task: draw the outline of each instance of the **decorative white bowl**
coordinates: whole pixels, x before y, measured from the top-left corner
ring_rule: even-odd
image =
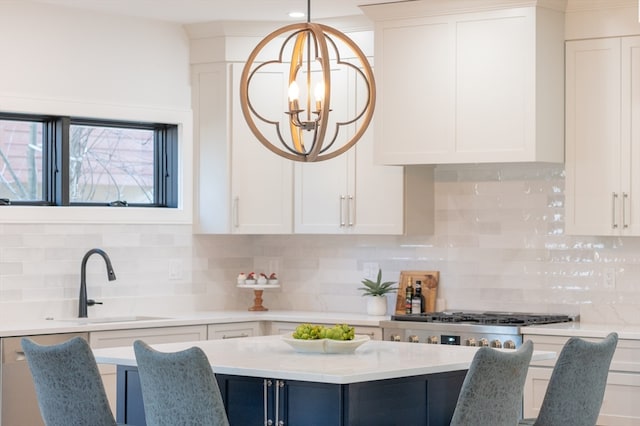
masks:
[[[370,340],[369,336],[365,335],[357,335],[351,340],[341,341],[343,340],[323,339],[308,340],[296,339],[285,334],[282,339],[293,348],[296,352],[307,353],[347,354],[352,353],[360,346]]]

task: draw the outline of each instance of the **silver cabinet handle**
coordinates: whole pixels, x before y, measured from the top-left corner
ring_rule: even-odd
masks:
[[[276,425],[279,426],[284,426],[284,421],[279,419],[279,407],[280,393],[285,384],[284,381],[280,380],[276,380],[275,401],[275,417]]]
[[[340,195],[340,207],[339,212],[340,218],[339,222],[340,224],[340,228],[345,227],[344,205],[345,201],[345,197],[344,195]]]
[[[234,227],[238,228],[239,226],[239,197],[234,197],[233,203],[233,207]]]
[[[348,200],[347,208],[348,222],[348,226],[353,228],[354,224],[353,212],[354,210],[354,199],[353,195],[349,195]]]
[[[612,194],[612,227],[613,229],[617,229],[618,225],[616,219],[616,206],[618,195],[615,191]]]
[[[624,229],[628,228],[629,224],[627,223],[626,212],[627,204],[626,202],[629,197],[628,193],[624,192],[623,191],[622,202],[622,224]]]
[[[272,384],[271,380],[267,379],[263,379],[263,398],[264,420],[264,426],[269,426],[273,425],[273,421],[272,420],[268,418],[268,389]]]
[[[238,335],[224,335],[223,334],[222,339],[228,339],[241,338],[245,338],[250,336],[246,333],[242,333]]]

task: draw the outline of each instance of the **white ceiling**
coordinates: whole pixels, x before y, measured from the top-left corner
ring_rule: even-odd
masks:
[[[102,12],[107,13],[149,18],[185,24],[198,22],[221,21],[287,21],[302,22],[307,18],[288,18],[288,12],[295,11],[307,12],[307,0],[30,0],[39,3],[46,3]],[[363,15],[358,5],[375,4],[392,2],[395,0],[311,0],[311,21],[351,16]]]

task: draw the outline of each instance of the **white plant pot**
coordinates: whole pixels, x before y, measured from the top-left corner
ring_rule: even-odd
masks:
[[[387,310],[387,296],[367,296],[367,314],[374,316],[381,316],[386,314]]]

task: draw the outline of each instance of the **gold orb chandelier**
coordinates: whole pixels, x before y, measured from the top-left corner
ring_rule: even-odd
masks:
[[[348,36],[329,26],[310,22],[310,0],[307,0],[307,22],[284,26],[274,31],[262,40],[249,55],[240,78],[240,103],[245,120],[254,136],[273,153],[294,161],[315,162],[333,158],[347,151],[362,137],[372,119],[376,96],[375,81],[371,67],[364,53]],[[252,102],[251,94],[264,92],[265,88],[258,85],[256,76],[277,68],[285,73],[288,67],[288,93],[273,97],[266,108],[263,102]],[[332,75],[341,70],[343,74],[355,77],[351,83],[332,85]],[[358,103],[345,92],[346,87],[351,94],[356,86],[358,91]],[[273,48],[283,39],[282,45]]]

